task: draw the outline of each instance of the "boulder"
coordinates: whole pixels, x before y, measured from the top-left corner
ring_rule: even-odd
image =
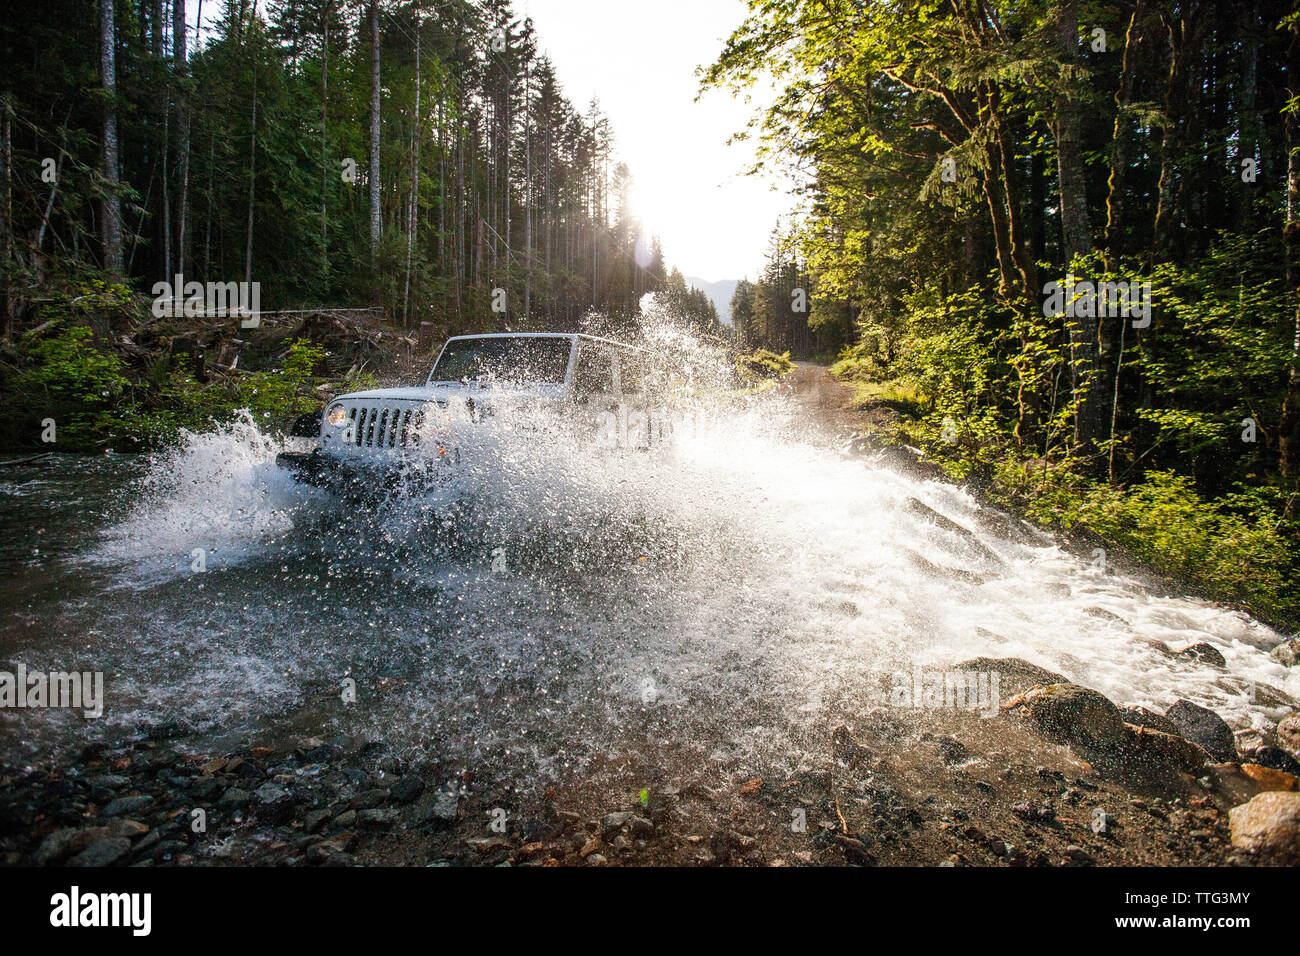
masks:
[[[1129,769],[1138,771],[1140,775],[1162,777],[1171,769],[1199,776],[1210,759],[1205,750],[1180,736],[1144,727],[1126,724],[1124,728],[1126,736],[1124,751],[1125,766]]]
[[[1070,683],[1055,683],[1040,687],[1036,687],[1023,695],[1022,703],[1027,709],[1031,720],[1040,731],[1059,742],[1078,745],[1102,753],[1111,753],[1122,749],[1127,740],[1125,725],[1118,707],[1099,692]]]
[[[361,826],[370,829],[384,829],[390,827],[398,821],[398,811],[393,809],[372,809],[357,811],[357,819]]]
[[[264,784],[256,790],[254,795],[261,804],[274,804],[289,801],[291,797],[288,791],[275,783],[269,782]]]
[[[1300,788],[1300,780],[1292,774],[1257,764],[1245,763],[1241,765],[1242,773],[1256,782],[1262,791],[1294,791]]]
[[[1124,722],[1135,727],[1147,728],[1164,734],[1179,735],[1178,726],[1172,721],[1163,715],[1140,706],[1129,706],[1121,709]]]
[[[124,857],[131,850],[131,843],[128,838],[119,836],[109,836],[97,840],[68,862],[70,866],[79,867],[95,867],[111,865]]]
[[[1271,652],[1270,657],[1288,667],[1293,667],[1300,663],[1300,638],[1291,638],[1276,646]]]
[[[390,797],[393,802],[404,805],[414,802],[424,793],[425,783],[417,777],[408,776],[402,778],[390,788]]]
[[[74,842],[78,834],[77,830],[73,828],[64,828],[51,833],[44,838],[33,857],[34,863],[38,866],[45,866],[65,858],[74,848]]]
[[[1280,720],[1276,730],[1276,737],[1281,748],[1294,755],[1300,754],[1300,713],[1294,713]]]
[[[1234,846],[1258,855],[1269,862],[1284,864],[1300,863],[1300,792],[1271,791],[1259,794],[1248,802],[1232,809],[1229,814],[1231,839]]]
[[[218,809],[225,810],[238,810],[247,807],[253,799],[251,794],[247,791],[237,787],[230,787],[222,796],[218,802]]]
[[[1214,712],[1184,699],[1180,699],[1166,711],[1166,716],[1176,725],[1180,736],[1202,747],[1217,761],[1232,761],[1236,759],[1235,738],[1231,728]]]
[[[101,816],[108,818],[132,814],[137,814],[149,808],[154,802],[153,798],[147,795],[118,797],[109,803],[101,810]]]
[[[1200,661],[1221,668],[1226,666],[1226,661],[1221,652],[1209,643],[1201,642],[1189,646],[1178,651],[1177,656],[1184,659]]]
[[[420,822],[431,829],[440,830],[449,827],[456,822],[459,814],[459,796],[456,790],[450,787],[443,787],[432,794],[431,798],[427,796],[422,803],[426,805]]]
[[[960,662],[954,666],[956,670],[988,673],[997,672],[999,676],[999,694],[1008,697],[1022,693],[1034,687],[1052,684],[1069,684],[1069,678],[1019,658],[999,658],[979,657]]]
[[[1262,791],[1260,783],[1242,773],[1240,765],[1233,763],[1212,764],[1208,769],[1208,775],[1214,783],[1214,789],[1233,805],[1245,803]]]
[[[1248,751],[1242,751],[1243,762],[1254,764],[1269,768],[1300,777],[1300,761],[1281,748],[1270,746],[1261,746]]]

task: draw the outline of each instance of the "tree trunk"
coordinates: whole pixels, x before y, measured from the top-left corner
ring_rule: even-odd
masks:
[[[321,270],[322,295],[328,297],[329,293],[328,200],[331,171],[328,152],[328,81],[329,47],[329,19],[333,0],[327,0],[321,7],[322,29],[321,105],[321,171],[322,175],[321,190],[321,253],[322,257]]]
[[[524,205],[525,209],[524,266],[525,291],[524,296],[524,317],[527,322],[531,315],[531,283],[532,261],[531,153],[530,64],[525,63],[525,94],[524,107],[525,129],[524,143],[525,149]]]
[[[102,161],[104,182],[101,206],[101,229],[104,267],[109,273],[121,274],[123,268],[121,206],[119,194],[119,147],[117,126],[114,0],[100,0],[101,24],[101,77],[106,99],[103,126]]]
[[[12,253],[12,154],[11,139],[12,131],[11,120],[12,104],[11,95],[7,90],[0,102],[0,109],[3,113],[3,121],[0,125],[0,155],[4,168],[4,195],[0,203],[0,253],[3,257],[0,264],[4,280],[3,296],[0,300],[0,337],[7,342],[11,336],[12,318],[10,264]]]
[[[1286,224],[1284,230],[1286,253],[1286,286],[1296,298],[1295,326],[1286,393],[1281,414],[1279,448],[1281,473],[1292,480],[1300,475],[1300,288],[1297,288],[1294,262],[1300,247],[1300,171],[1297,167],[1296,152],[1300,145],[1297,141],[1295,113],[1287,111],[1285,121],[1285,128],[1288,160],[1287,181]],[[1287,99],[1293,99],[1300,94],[1300,24],[1292,23],[1287,60]]]
[[[371,32],[371,83],[369,160],[370,248],[372,260],[377,258],[382,230],[380,199],[380,105],[381,101],[380,72],[380,33],[378,0],[371,0],[369,13]]]
[[[255,219],[256,148],[257,144],[257,64],[254,60],[251,120],[249,179],[244,276],[244,282],[251,282]]]
[[[183,275],[186,266],[187,236],[187,211],[189,184],[190,150],[190,122],[185,81],[187,69],[186,34],[186,0],[174,0],[173,13],[174,59],[174,74],[177,85],[176,111],[177,117],[178,180],[176,233],[177,271]]]
[[[1080,128],[1079,83],[1073,71],[1077,64],[1078,29],[1077,0],[1070,0],[1060,6],[1058,24],[1058,51],[1062,65],[1062,75],[1059,81],[1054,122],[1058,161],[1058,180],[1064,261],[1070,273],[1075,259],[1090,253],[1092,246]],[[1105,434],[1105,390],[1102,378],[1102,347],[1104,319],[1071,315],[1078,310],[1070,309],[1066,318],[1070,344],[1073,393],[1076,403],[1075,440],[1086,455],[1096,454],[1096,444]]]
[[[1257,186],[1242,179],[1241,160],[1247,158],[1263,159],[1260,115],[1257,108],[1258,20],[1258,0],[1248,0],[1239,7],[1241,36],[1241,86],[1239,115],[1240,143],[1232,164],[1235,168],[1239,227],[1242,232],[1253,235],[1255,231],[1254,196]]]
[[[1116,113],[1112,134],[1111,169],[1108,181],[1106,241],[1107,269],[1113,268],[1113,264],[1124,252],[1123,192],[1126,175],[1131,164],[1132,142],[1128,113],[1132,100],[1135,79],[1134,60],[1140,36],[1140,25],[1144,12],[1145,0],[1138,0],[1126,31],[1119,87],[1115,95]]]
[[[416,234],[416,220],[418,208],[420,123],[421,83],[420,54],[420,33],[421,25],[417,14],[415,26],[416,33],[415,56],[416,61],[414,119],[412,141],[411,172],[411,187],[408,211],[406,260],[406,273],[403,303],[403,325],[409,325],[408,316],[411,277],[412,257]]]

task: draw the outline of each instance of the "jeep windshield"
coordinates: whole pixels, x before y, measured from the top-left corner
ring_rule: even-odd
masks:
[[[436,382],[497,381],[515,384],[561,384],[565,381],[571,350],[571,340],[566,337],[501,337],[454,339],[447,343],[431,374],[430,380]]]

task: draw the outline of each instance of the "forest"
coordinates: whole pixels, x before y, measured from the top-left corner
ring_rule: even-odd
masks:
[[[752,344],[809,356],[844,343],[834,372],[858,389],[863,406],[888,407],[887,439],[922,447],[951,475],[974,482],[1045,521],[1090,530],[1169,570],[1194,577],[1219,596],[1245,601],[1294,621],[1298,612],[1296,483],[1300,478],[1300,314],[1297,310],[1300,174],[1296,164],[1300,30],[1294,4],[1271,1],[1150,0],[1007,3],[994,0],[752,0],[749,13],[702,76],[704,86],[749,91],[760,77],[774,77],[780,94],[738,134],[760,143],[760,165],[780,165],[799,183],[807,213],[780,236],[759,281],[739,287],[733,305],[739,333]],[[792,308],[792,289],[807,294],[807,312]]]
[[[218,409],[281,407],[284,375],[309,380],[357,371],[357,350],[329,347],[384,333],[424,354],[450,333],[630,328],[645,292],[662,291],[674,315],[712,333],[722,333],[713,304],[689,289],[628,211],[629,168],[617,159],[615,131],[596,100],[578,107],[567,99],[531,24],[505,0],[260,0],[54,0],[15,7],[0,28],[5,67],[0,83],[0,130],[4,195],[0,210],[0,397],[21,409],[0,431],[10,444],[37,444],[46,417],[63,422],[63,448],[133,447],[177,424],[199,424]],[[149,313],[156,286],[192,283],[257,283],[261,310],[294,317],[267,343],[226,317],[212,323]]]

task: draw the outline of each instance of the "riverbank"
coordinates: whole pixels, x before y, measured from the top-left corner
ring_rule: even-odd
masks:
[[[1240,491],[1217,498],[1203,498],[1187,476],[1159,469],[1114,486],[1076,472],[1071,462],[1024,457],[992,435],[965,434],[950,417],[941,423],[924,398],[906,384],[859,379],[853,362],[846,361],[814,374],[825,377],[835,396],[832,416],[841,429],[911,473],[955,481],[979,491],[985,500],[1048,530],[1088,552],[1104,551],[1106,561],[1123,561],[1125,568],[1163,577],[1171,585],[1252,614],[1278,628],[1293,631],[1300,625],[1300,608],[1296,596],[1296,525],[1292,512],[1293,495],[1288,498],[1279,487]]]
[[[124,286],[96,282],[75,298],[51,297],[31,321],[0,343],[0,398],[13,413],[0,422],[0,446],[14,451],[121,452],[153,451],[175,442],[182,429],[199,432],[249,413],[263,427],[289,429],[297,417],[317,410],[331,395],[372,386],[382,380],[411,381],[431,364],[436,343],[429,331],[395,328],[378,309],[319,307],[261,313],[250,328],[238,317],[154,315],[149,301]]]

